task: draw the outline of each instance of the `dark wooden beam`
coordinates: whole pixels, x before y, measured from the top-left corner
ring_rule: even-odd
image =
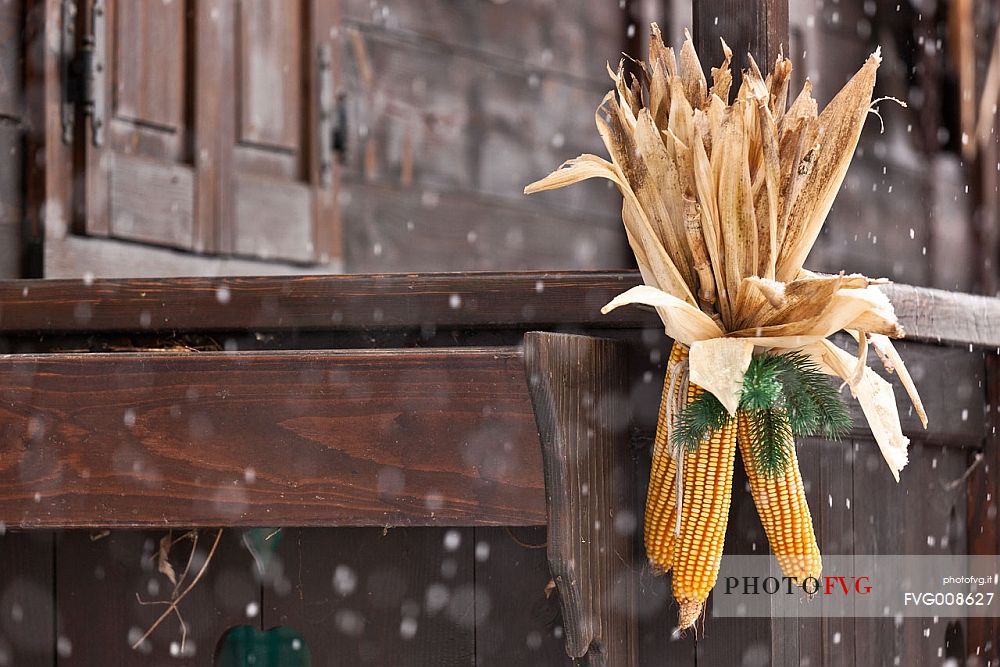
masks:
[[[12,527],[319,526],[498,525],[544,525],[546,518],[539,438],[519,347],[323,351],[0,355],[0,523]],[[907,408],[904,392],[896,391],[905,434],[972,452],[983,443],[982,353],[918,344],[903,351],[930,412],[931,428],[925,432]],[[858,437],[871,437],[855,401],[850,401]],[[650,439],[655,424],[637,421],[636,437]],[[645,386],[637,377],[628,392]]]
[[[723,59],[720,37],[724,38],[734,53],[734,69],[741,70],[747,67],[746,53],[750,53],[765,73],[771,69],[781,48],[788,52],[789,37],[788,0],[693,0],[694,43],[707,75],[710,68],[719,64]],[[738,89],[739,79],[738,72],[734,72],[734,91]]]
[[[27,355],[0,359],[0,526],[41,528],[55,527],[513,525],[545,524],[542,467],[537,434],[520,352],[513,348],[411,350],[407,351],[162,354]]]
[[[970,474],[967,488],[967,522],[968,552],[974,554],[1000,554],[1000,533],[997,518],[1000,507],[1000,424],[1000,356],[994,354],[987,357],[986,373],[987,397],[985,405],[990,432],[984,443],[982,451],[970,453]],[[970,617],[968,621],[968,646],[972,647],[985,665],[1000,659],[1000,619]]]
[[[545,477],[548,524],[548,563],[559,593],[568,655],[583,659],[588,667],[633,666],[638,664],[636,601],[637,583],[633,565],[635,532],[640,524],[634,504],[633,485],[635,463],[629,445],[626,398],[628,390],[626,347],[615,341],[584,336],[531,332],[525,338],[525,360],[540,436]]]
[[[454,273],[273,277],[93,280],[0,281],[0,334],[106,332],[253,332],[419,330],[423,328],[520,331],[558,327],[660,329],[658,318],[650,311],[625,307],[603,316],[599,309],[619,293],[643,282],[637,272],[574,272]],[[932,343],[1000,347],[1000,299],[904,285],[887,285],[882,288],[892,300],[908,338]]]

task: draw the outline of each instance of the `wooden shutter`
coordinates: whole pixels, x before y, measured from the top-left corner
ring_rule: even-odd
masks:
[[[240,0],[234,4],[234,52],[235,102],[232,138],[232,229],[225,248],[235,254],[306,262],[316,260],[326,263],[332,253],[339,254],[330,233],[334,213],[332,189],[332,115],[334,111],[333,50],[329,42],[334,24],[330,2],[323,0],[274,2],[270,0]]]
[[[188,45],[193,36],[194,22],[188,20],[184,1],[152,2],[94,0],[83,16],[95,44],[95,119],[84,127],[85,232],[94,236],[109,236],[190,250],[211,250],[210,220],[199,207],[197,182],[200,175],[196,159],[200,146],[191,151],[195,134],[193,101],[197,75]],[[202,167],[207,165],[211,156],[203,154]]]
[[[81,24],[94,36],[97,83],[97,123],[86,122],[83,140],[83,189],[77,193],[78,215],[85,233],[199,252],[301,262],[326,262],[339,252],[331,231],[334,223],[332,153],[318,146],[332,141],[333,79],[330,3],[321,1],[221,0],[88,0]]]

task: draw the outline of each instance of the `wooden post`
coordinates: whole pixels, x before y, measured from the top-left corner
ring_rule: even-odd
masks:
[[[528,332],[525,337],[525,360],[527,376],[542,446],[548,521],[547,553],[550,570],[559,593],[568,654],[574,658],[585,658],[590,667],[631,667],[638,664],[636,574],[634,564],[634,535],[642,516],[632,504],[633,463],[628,439],[627,380],[628,364],[624,344],[615,341],[575,335]]]
[[[734,91],[738,89],[740,77],[738,72],[747,67],[746,54],[750,53],[764,73],[771,69],[781,48],[787,53],[789,39],[788,0],[693,0],[694,43],[703,66],[708,71],[722,61],[723,56],[719,37],[723,37],[734,52]]]

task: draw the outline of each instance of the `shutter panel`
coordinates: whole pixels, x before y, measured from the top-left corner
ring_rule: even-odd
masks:
[[[192,50],[188,48],[192,27],[185,12],[186,3],[180,0],[153,2],[91,0],[85,18],[94,37],[95,61],[98,73],[96,94],[104,99],[97,127],[87,122],[83,141],[85,160],[85,230],[89,235],[108,236],[183,249],[203,250],[205,245],[198,235],[204,221],[196,219],[196,170],[189,149],[193,134],[191,113]]]
[[[235,4],[235,59],[236,101],[232,152],[233,224],[228,249],[239,255],[307,262],[327,262],[337,251],[330,238],[335,216],[332,193],[333,178],[321,176],[322,143],[330,144],[332,135],[319,135],[320,121],[321,106],[332,114],[333,67],[327,56],[332,50],[329,43],[334,22],[329,2],[242,0]]]
[[[103,70],[99,84],[104,110],[98,146],[93,125],[87,121],[82,139],[83,173],[76,199],[77,214],[87,235],[111,237],[185,250],[306,263],[325,262],[339,255],[333,191],[337,169],[321,172],[320,152],[321,101],[332,112],[334,66],[319,55],[330,54],[335,16],[330,2],[251,0],[87,0],[83,27],[90,33],[96,29],[95,58]],[[324,138],[329,146],[333,133],[327,117]]]

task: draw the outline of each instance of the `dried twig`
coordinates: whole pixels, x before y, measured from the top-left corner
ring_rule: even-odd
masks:
[[[139,639],[132,644],[132,649],[137,649],[155,630],[171,613],[175,613],[179,604],[198,583],[206,571],[212,559],[220,541],[223,531],[220,527],[217,532],[215,538],[204,563],[190,584],[170,602],[167,609],[159,616]],[[182,637],[186,639],[186,628],[182,619]]]

